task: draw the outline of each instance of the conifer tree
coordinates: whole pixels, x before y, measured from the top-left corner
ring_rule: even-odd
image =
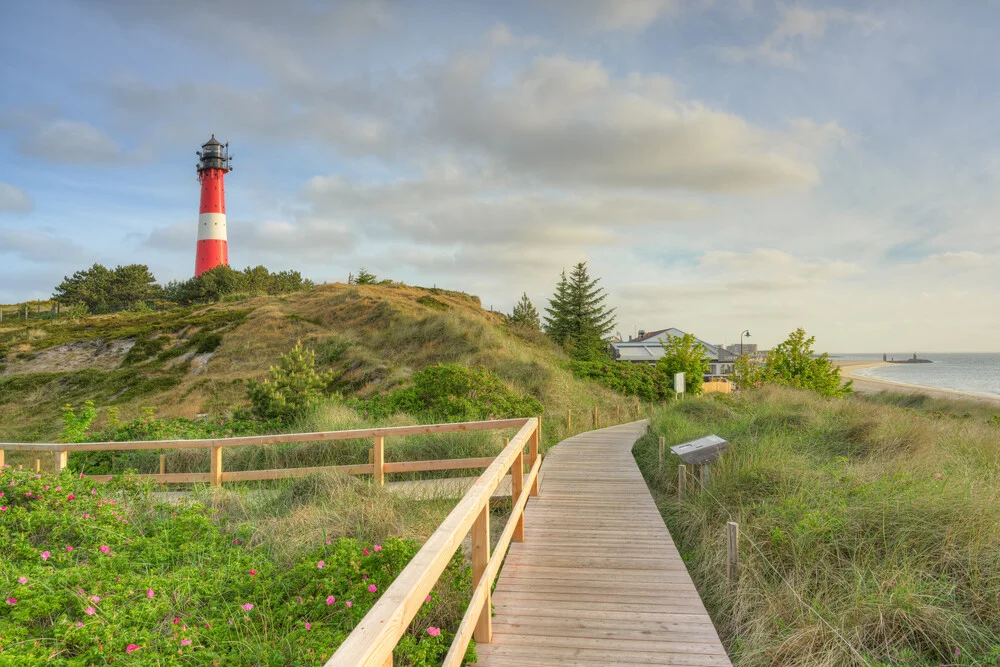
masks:
[[[514,325],[526,327],[536,331],[540,329],[540,323],[539,314],[529,299],[526,293],[523,293],[519,302],[515,305],[512,313],[508,319],[509,323]]]
[[[607,295],[604,288],[598,286],[599,278],[591,278],[585,262],[576,264],[568,279],[564,270],[546,312],[545,330],[555,342],[563,346],[575,359],[591,359],[604,355],[604,337],[613,330],[616,310],[605,305]]]

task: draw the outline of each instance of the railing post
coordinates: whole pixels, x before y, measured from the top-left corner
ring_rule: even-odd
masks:
[[[213,486],[221,486],[223,469],[222,462],[222,454],[223,448],[220,446],[212,446],[210,450],[210,484]]]
[[[621,423],[621,406],[620,404],[616,404],[616,423]]]
[[[374,436],[373,456],[374,474],[374,481],[380,486],[384,485],[384,436]]]
[[[536,418],[536,427],[529,439],[529,464],[533,468],[539,455],[539,443],[541,432],[541,417]],[[538,496],[538,483],[539,475],[536,475],[533,481],[529,496]]]
[[[682,501],[686,495],[687,473],[687,466],[683,464],[678,466],[678,499]]]
[[[523,446],[522,450],[518,452],[511,469],[511,497],[512,507],[516,504],[523,490]],[[517,542],[523,542],[524,538],[524,512],[523,510],[517,521],[513,532],[512,541]],[[505,449],[509,443],[509,439],[505,439]]]
[[[599,426],[599,420],[598,407],[595,405],[593,408],[593,428],[598,430]]]
[[[40,472],[40,465],[41,463],[40,458],[35,458],[34,463],[34,469],[36,473]]]
[[[490,559],[489,501],[487,501],[473,525],[472,530],[472,551],[473,587],[477,586],[484,576]],[[477,643],[490,643],[492,639],[492,619],[491,592],[487,586],[481,611],[473,635]]]
[[[54,452],[54,473],[58,475],[66,466],[68,462],[68,452],[64,450]]]
[[[166,470],[166,465],[165,455],[161,454],[159,458],[159,474],[165,474]]]
[[[1,449],[0,450],[0,467],[1,469],[4,465],[5,457],[5,450]]]
[[[705,463],[700,466],[700,471],[701,485],[707,490],[710,480],[710,464]]]
[[[730,584],[735,584],[738,579],[738,524],[734,522],[728,522],[727,527],[727,576]]]

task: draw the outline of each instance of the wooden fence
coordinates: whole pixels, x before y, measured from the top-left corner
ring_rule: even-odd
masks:
[[[392,667],[392,651],[471,529],[474,593],[443,663],[444,667],[455,667],[462,664],[467,647],[473,637],[480,643],[490,643],[492,638],[491,590],[511,541],[524,541],[524,510],[529,497],[538,494],[538,474],[541,464],[538,448],[541,424],[539,419],[520,420],[523,424],[518,432],[475,483],[326,664],[327,667]],[[490,546],[490,499],[509,469],[511,473],[512,512],[491,556]],[[529,472],[524,475],[524,448],[529,447]]]
[[[4,450],[21,451],[48,452],[52,454],[56,473],[66,468],[68,453],[75,452],[118,450],[188,449],[210,449],[210,473],[164,473],[139,475],[162,483],[208,483],[217,486],[230,481],[271,480],[303,476],[326,471],[338,471],[348,474],[372,474],[377,483],[383,484],[385,473],[485,468],[496,460],[492,457],[422,461],[384,462],[385,437],[517,428],[539,420],[522,418],[472,422],[306,433],[240,437],[219,439],[70,443],[0,443],[0,465],[4,464]],[[253,445],[360,439],[371,438],[373,442],[372,462],[366,464],[225,472],[223,462],[223,452],[226,448]],[[112,475],[87,475],[91,480],[106,481],[112,479]]]

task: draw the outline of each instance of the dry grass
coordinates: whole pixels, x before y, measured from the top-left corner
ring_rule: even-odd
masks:
[[[957,413],[930,413],[884,405],[885,399],[824,399],[804,392],[770,389],[734,398],[700,399],[657,412],[653,428],[672,444],[713,432],[731,441],[729,452],[713,467],[710,493],[695,493],[679,503],[675,492],[678,460],[671,458],[663,470],[657,470],[655,434],[637,443],[636,456],[737,666],[950,665],[994,665],[1000,660],[1000,431],[959,404]],[[726,586],[724,525],[730,519],[740,523],[742,577],[734,589]]]

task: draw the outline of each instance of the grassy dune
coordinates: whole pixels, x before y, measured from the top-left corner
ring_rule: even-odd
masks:
[[[1000,429],[989,423],[990,414],[963,401],[933,403],[933,412],[898,405],[925,406],[911,397],[825,399],[801,391],[766,389],[734,398],[698,399],[675,404],[655,415],[652,432],[636,444],[635,455],[718,628],[737,666],[952,665],[1000,665]],[[715,432],[731,442],[728,453],[713,467],[709,493],[696,490],[679,502],[676,485],[678,459],[670,455],[662,471],[657,468],[657,436],[665,435],[668,445]],[[742,573],[734,589],[725,584],[725,524],[732,519],[740,524]]]

